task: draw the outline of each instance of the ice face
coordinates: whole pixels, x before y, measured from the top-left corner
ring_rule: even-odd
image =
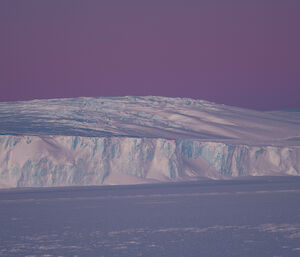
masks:
[[[218,179],[254,175],[300,175],[300,143],[299,139],[300,120],[295,112],[291,118],[285,113],[278,112],[274,113],[259,112],[221,105],[199,100],[157,97],[120,97],[118,98],[86,98],[39,100],[26,102],[0,103],[0,187],[47,186],[118,184],[143,183],[162,181],[177,181],[197,179],[203,177]]]
[[[172,140],[164,139],[105,137],[100,138],[72,136],[53,136],[49,137],[27,136],[0,136],[0,165],[1,169],[0,180],[3,187],[42,186],[87,185],[114,184],[143,183],[158,181],[170,181],[191,180],[201,177],[207,177],[215,179],[254,175],[300,175],[300,166],[299,159],[300,151],[299,147],[281,147],[234,145],[212,142],[203,142],[196,140]]]

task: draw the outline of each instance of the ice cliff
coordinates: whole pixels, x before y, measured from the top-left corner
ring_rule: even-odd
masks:
[[[200,100],[158,97],[120,97],[118,98],[85,98],[38,100],[23,102],[0,103],[0,187],[18,187],[84,185],[145,183],[163,181],[182,181],[202,178],[225,179],[241,176],[274,175],[300,175],[300,112],[261,112],[222,105]]]

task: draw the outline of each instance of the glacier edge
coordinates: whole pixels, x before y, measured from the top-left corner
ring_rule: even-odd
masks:
[[[300,146],[254,146],[243,144],[230,144],[222,142],[206,142],[196,139],[177,139],[118,137],[53,136],[22,136],[0,135],[0,187],[31,187],[88,185],[146,183],[160,181],[171,181],[192,180],[204,177],[214,179],[223,179],[242,176],[273,175],[300,175]]]

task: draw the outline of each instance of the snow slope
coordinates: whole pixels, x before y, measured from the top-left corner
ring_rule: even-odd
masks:
[[[18,102],[0,103],[0,187],[47,186],[148,183],[160,181],[179,181],[203,178],[226,179],[239,176],[258,175],[300,175],[300,112],[261,112],[222,105],[200,100],[148,96],[150,97],[88,98],[55,99]]]

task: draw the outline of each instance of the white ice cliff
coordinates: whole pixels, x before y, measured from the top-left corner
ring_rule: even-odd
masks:
[[[241,176],[280,175],[300,175],[300,111],[288,112],[262,112],[216,104],[200,100],[158,97],[119,97],[117,98],[85,98],[38,100],[22,102],[10,102],[0,103],[0,187],[20,187],[82,185],[149,183],[160,181],[183,181],[203,178],[224,179]]]

